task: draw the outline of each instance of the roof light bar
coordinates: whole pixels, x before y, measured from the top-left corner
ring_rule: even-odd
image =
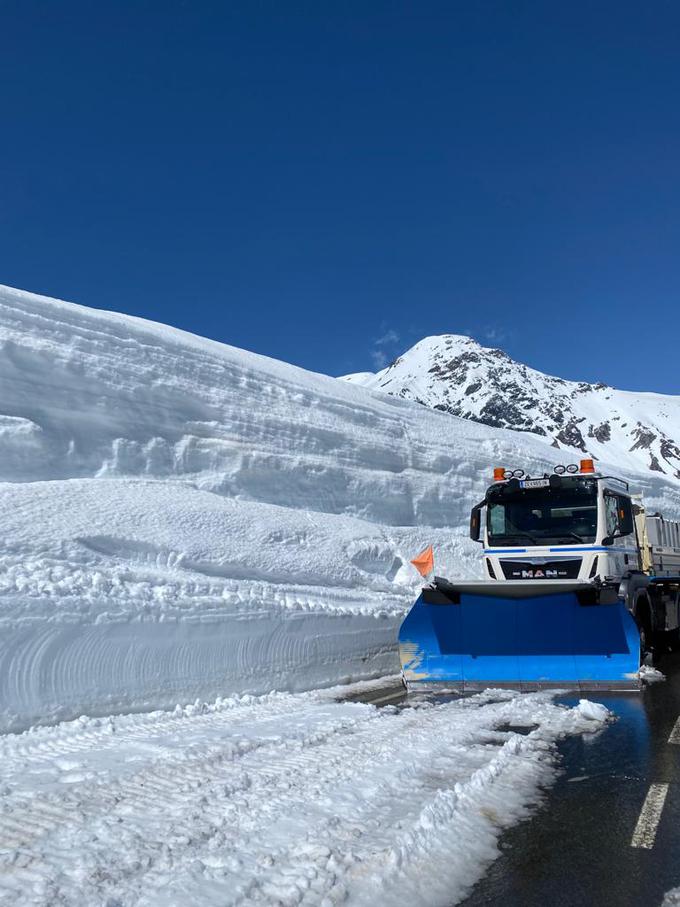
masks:
[[[514,478],[520,479],[526,476],[525,471],[520,468],[512,470],[504,467],[494,467],[494,481],[505,481]]]

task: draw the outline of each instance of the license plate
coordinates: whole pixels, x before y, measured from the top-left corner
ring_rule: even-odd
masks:
[[[549,479],[529,479],[525,480],[520,480],[520,487],[525,488],[535,488],[546,487],[550,485]]]

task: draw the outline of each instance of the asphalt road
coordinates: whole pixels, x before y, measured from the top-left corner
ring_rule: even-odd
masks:
[[[658,666],[667,676],[666,682],[654,684],[638,694],[587,694],[589,698],[604,703],[619,719],[590,741],[575,737],[561,743],[562,773],[532,818],[503,834],[500,844],[502,854],[464,902],[464,907],[495,905],[530,907],[610,907],[659,907],[666,891],[680,884],[680,653],[663,657]],[[668,741],[678,720],[677,743]],[[577,701],[566,696],[564,702]]]

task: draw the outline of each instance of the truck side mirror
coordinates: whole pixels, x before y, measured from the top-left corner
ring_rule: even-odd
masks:
[[[471,512],[470,519],[470,538],[476,542],[480,542],[481,520],[481,512],[482,508],[486,502],[482,502],[474,507]]]

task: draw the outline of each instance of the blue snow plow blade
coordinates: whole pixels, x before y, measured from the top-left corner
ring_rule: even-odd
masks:
[[[614,591],[583,582],[556,581],[452,583],[437,577],[432,585],[424,589],[400,627],[399,647],[404,679],[408,687],[451,687],[462,690],[501,686],[523,689],[556,687],[586,690],[605,689],[639,690],[640,638],[636,622]]]

